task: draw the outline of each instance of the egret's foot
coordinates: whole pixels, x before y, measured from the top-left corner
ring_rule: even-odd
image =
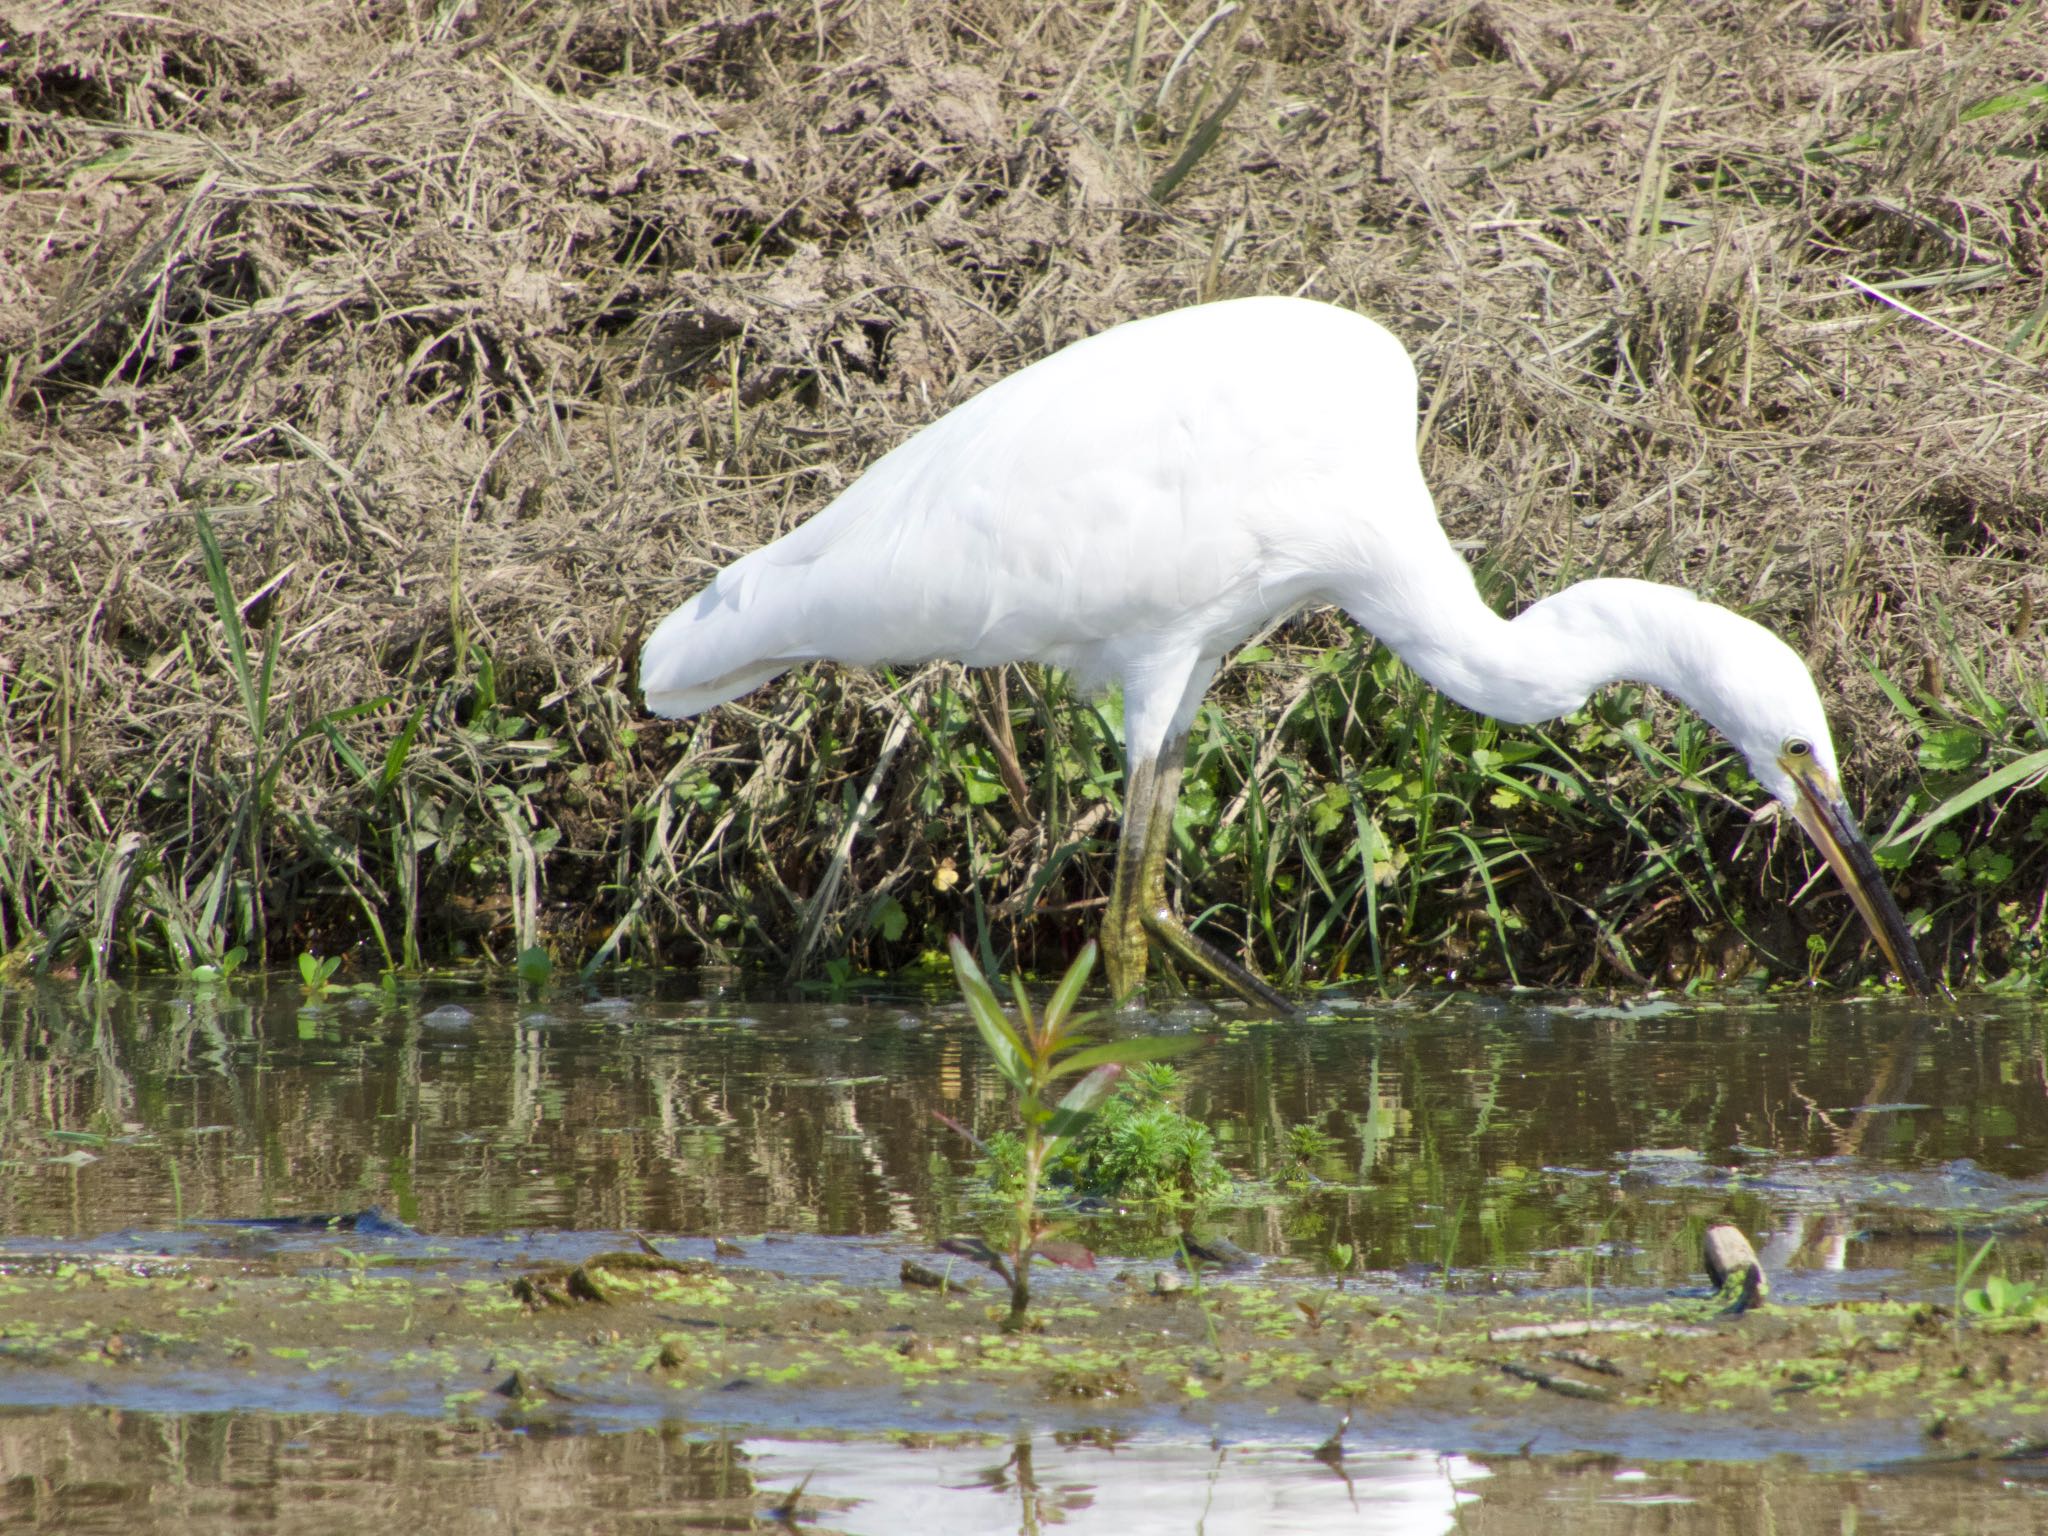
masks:
[[[1102,924],[1099,944],[1112,997],[1119,1006],[1141,1000],[1146,977],[1149,945],[1142,915],[1142,894],[1150,884],[1145,861],[1157,776],[1152,764],[1140,762],[1131,770],[1126,791],[1125,825],[1120,834],[1111,889]]]
[[[1258,1010],[1282,1018],[1299,1018],[1300,1009],[1278,990],[1189,929],[1162,902],[1143,909],[1143,928],[1174,958],[1213,983],[1236,993]]]
[[[1119,921],[1120,914],[1113,910],[1102,926],[1098,941],[1111,998],[1117,1007],[1142,1005],[1148,957],[1148,943],[1142,924]]]
[[[1171,738],[1156,759],[1134,761],[1127,781],[1124,825],[1120,833],[1116,867],[1100,941],[1112,995],[1119,1005],[1142,1003],[1150,939],[1158,941],[1169,957],[1211,982],[1239,995],[1258,1010],[1279,1017],[1295,1017],[1299,1011],[1276,989],[1194,934],[1174,914],[1166,895],[1165,875],[1186,749],[1186,736]]]
[[[1138,1010],[1147,1006],[1147,934],[1158,939],[1166,953],[1212,984],[1238,995],[1259,1012],[1282,1018],[1298,1018],[1300,1010],[1278,990],[1185,927],[1163,907],[1146,918],[1134,942],[1127,933],[1111,939],[1116,930],[1106,924],[1099,939],[1112,1001],[1116,1008]]]

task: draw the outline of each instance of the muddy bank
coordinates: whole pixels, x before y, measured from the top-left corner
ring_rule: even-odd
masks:
[[[288,28],[265,6],[215,0],[164,18],[103,4],[0,6],[0,349],[0,682],[12,812],[0,878],[0,945],[20,965],[189,967],[233,952],[341,955],[363,971],[549,946],[562,963],[605,957],[898,967],[962,929],[1056,960],[1107,887],[1115,724],[1033,671],[987,687],[939,673],[835,889],[821,880],[894,719],[882,679],[796,676],[731,713],[674,730],[643,718],[632,684],[639,637],[714,566],[812,511],[884,448],[995,377],[1113,321],[1221,294],[1303,291],[1383,316],[1420,358],[1428,475],[1503,606],[1597,571],[1695,586],[1783,629],[1818,666],[1869,822],[1912,822],[2042,749],[2044,499],[2042,64],[2023,8],[1975,1],[1843,15],[1819,6],[1283,6],[1201,27],[1210,8],[976,5],[970,24],[916,5],[311,8]],[[1547,740],[1449,717],[1325,616],[1285,626],[1227,678],[1198,745],[1182,870],[1214,936],[1276,973],[1433,971],[1529,981],[1859,972],[1837,897],[1788,908],[1807,856],[1745,823],[1754,790],[1666,708],[1623,691]],[[2043,970],[2038,773],[2025,769],[1896,852],[1897,876],[1948,970],[2025,979]],[[1472,844],[1445,835],[1421,807],[1455,804]],[[1419,757],[1456,771],[1411,785]]]
[[[1624,1306],[1553,1291],[1469,1297],[1367,1279],[1341,1288],[1284,1273],[1163,1280],[1154,1266],[1111,1266],[1110,1274],[1045,1286],[1029,1332],[1007,1335],[987,1277],[939,1253],[904,1250],[959,1289],[790,1277],[738,1257],[669,1259],[612,1251],[569,1265],[391,1262],[340,1237],[314,1252],[209,1260],[80,1253],[5,1264],[0,1342],[9,1403],[427,1415],[536,1426],[620,1429],[676,1421],[754,1432],[976,1432],[1011,1422],[1138,1433],[1195,1428],[1323,1443],[1348,1413],[1364,1439],[1400,1442],[1426,1425],[1445,1448],[1606,1448],[1636,1456],[1747,1459],[1786,1451],[1837,1464],[1971,1456],[2040,1457],[2040,1417],[2048,1408],[2048,1341],[2038,1323],[1962,1326],[1940,1303],[1895,1301],[1770,1307],[1731,1317],[1703,1297]]]

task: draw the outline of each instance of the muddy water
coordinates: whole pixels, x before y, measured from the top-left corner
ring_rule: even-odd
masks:
[[[810,998],[656,987],[527,996],[454,982],[306,1000],[295,979],[230,987],[0,992],[0,1267],[127,1253],[204,1264],[349,1240],[238,1222],[377,1207],[419,1235],[364,1235],[359,1246],[459,1270],[618,1246],[643,1231],[679,1255],[734,1237],[769,1271],[884,1295],[903,1259],[976,1224],[971,1152],[939,1115],[991,1131],[1005,1104],[965,1016],[939,993]],[[1317,1404],[1155,1415],[1104,1430],[1083,1411],[861,1410],[849,1403],[692,1398],[612,1417],[572,1405],[537,1425],[441,1411],[438,1393],[335,1402],[308,1418],[264,1385],[184,1376],[137,1389],[9,1356],[0,1309],[0,1529],[359,1530],[406,1518],[429,1530],[742,1528],[801,1495],[791,1517],[824,1530],[1188,1529],[1501,1530],[1719,1530],[1770,1509],[1779,1529],[2017,1529],[2010,1517],[2048,1525],[2038,1461],[1943,1466],[1911,1429],[1877,1438],[1790,1435],[1778,1460],[1769,1427],[1548,1431],[1539,1456],[1522,1456],[1511,1428],[1418,1413],[1357,1424],[1337,1465],[1310,1455],[1330,1412]],[[1191,1008],[1148,1023],[1208,1037],[1183,1063],[1187,1109],[1214,1129],[1237,1187],[1201,1224],[1259,1255],[1273,1284],[1322,1285],[1347,1249],[1365,1287],[1393,1296],[1569,1293],[1589,1308],[1636,1304],[1695,1284],[1702,1227],[1731,1216],[1759,1241],[1778,1301],[1794,1307],[1878,1297],[1953,1299],[1958,1238],[2015,1281],[2043,1278],[2039,1212],[2048,1208],[2048,1014],[2037,1005],[1978,1005],[1940,1021],[1885,1000],[1742,1007],[1665,999],[1645,1006],[1436,997],[1387,1005],[1344,1000],[1304,1025]],[[1084,1295],[1171,1248],[1171,1229],[1136,1212],[1085,1218],[1104,1271],[1047,1281]]]
[[[0,1417],[0,1509],[8,1529],[138,1536],[315,1535],[394,1530],[558,1536],[791,1529],[952,1536],[1041,1532],[1358,1533],[1362,1536],[1607,1536],[1846,1531],[2008,1533],[2041,1530],[2045,1488],[2014,1479],[2008,1469],[1963,1469],[1942,1475],[1812,1471],[1794,1462],[1659,1464],[1606,1455],[1486,1460],[1424,1451],[1356,1453],[1332,1468],[1294,1446],[1040,1434],[957,1442],[708,1437],[685,1430],[567,1435],[389,1418],[76,1414]]]

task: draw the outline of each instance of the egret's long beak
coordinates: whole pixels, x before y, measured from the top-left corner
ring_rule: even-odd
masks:
[[[1917,996],[1933,996],[1937,989],[1924,967],[1906,921],[1884,883],[1870,849],[1831,776],[1812,762],[1780,757],[1779,764],[1794,780],[1798,796],[1792,808],[1797,820],[1819,848],[1851,898],[1891,966]]]

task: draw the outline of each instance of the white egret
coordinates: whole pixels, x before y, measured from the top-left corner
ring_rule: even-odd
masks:
[[[1570,713],[1601,685],[1625,679],[1660,687],[1692,707],[1741,750],[1756,780],[1794,814],[1836,871],[1894,969],[1918,992],[1932,989],[1911,937],[1842,798],[1827,719],[1808,669],[1784,642],[1756,623],[1677,588],[1631,579],[1584,580],[1504,620],[1487,605],[1440,525],[1416,458],[1416,372],[1400,342],[1369,318],[1315,301],[1264,297],[1212,303],[1124,324],[1070,346],[990,386],[880,459],[835,501],[786,536],[735,561],[661,623],[642,651],[641,684],[651,711],[680,718],[734,698],[809,660],[868,665],[950,658],[975,666],[1028,659],[1069,669],[1084,686],[1122,685],[1127,773],[1124,819],[1101,945],[1112,990],[1123,998],[1143,986],[1149,937],[1176,959],[1263,1006],[1286,1009],[1285,998],[1181,924],[1165,894],[1165,869],[1189,726],[1224,655],[1274,616],[1309,603],[1337,603],[1431,684],[1471,710],[1523,724]]]

